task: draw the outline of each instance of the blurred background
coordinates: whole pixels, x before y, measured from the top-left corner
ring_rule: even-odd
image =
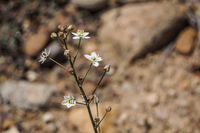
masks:
[[[63,96],[71,94],[76,97],[77,101],[83,100],[80,96],[80,92],[72,75],[60,67],[47,60],[44,64],[38,63],[40,54],[43,50],[51,48],[51,52],[50,57],[63,64],[64,66],[69,67],[69,63],[63,55],[63,50],[57,41],[50,38],[51,32],[58,32],[57,26],[60,24],[71,25],[75,26],[75,32],[79,29],[89,32],[90,39],[82,40],[81,47],[75,66],[78,76],[84,76],[90,64],[90,62],[83,56],[95,50],[103,59],[98,68],[92,67],[83,85],[84,90],[88,96],[92,93],[104,71],[103,69],[105,65],[110,64],[112,69],[106,75],[96,93],[100,100],[100,116],[102,117],[105,112],[106,105],[111,105],[112,110],[102,123],[101,128],[102,133],[200,133],[200,75],[199,71],[200,65],[200,49],[199,45],[200,15],[200,3],[196,0],[70,0],[0,0],[0,98],[0,132],[7,133],[92,133],[93,131],[86,108],[78,105],[69,109],[65,106],[62,106]],[[68,46],[73,56],[78,45],[78,40],[72,40],[72,35],[67,40]],[[93,115],[96,116],[94,106],[92,103]]]

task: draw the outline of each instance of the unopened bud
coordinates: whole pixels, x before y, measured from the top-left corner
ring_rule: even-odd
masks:
[[[73,25],[70,25],[68,28],[69,31],[73,31],[74,29]]]
[[[57,38],[57,34],[53,32],[53,34],[52,32],[50,36],[52,39],[56,39]]]
[[[65,50],[64,53],[65,56],[70,56],[70,51],[69,50]]]
[[[83,78],[79,76],[78,79],[80,81],[84,80],[83,79]]]
[[[110,105],[109,104],[106,108],[106,112],[110,112],[112,109]]]
[[[93,100],[94,99],[94,95],[90,95],[88,98],[89,100]]]
[[[94,99],[94,103],[99,103],[99,98],[95,95],[93,95]]]
[[[68,70],[72,75],[73,73],[73,68],[70,67]]]
[[[97,123],[101,120],[97,117],[94,117],[94,122]]]
[[[66,38],[66,34],[65,33],[60,31],[58,34],[58,35],[61,39],[65,39]]]
[[[110,65],[109,64],[105,66],[104,69],[107,73],[108,72],[110,71]]]
[[[65,32],[65,31],[67,27],[66,25],[58,25],[58,29],[61,31]]]

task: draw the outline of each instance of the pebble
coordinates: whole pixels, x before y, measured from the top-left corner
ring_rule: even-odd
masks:
[[[176,41],[175,46],[175,50],[183,54],[190,54],[192,50],[192,49],[194,46],[195,37],[197,36],[197,33],[195,29],[191,27],[188,27],[184,29],[179,35]]]
[[[54,116],[49,112],[45,113],[42,117],[42,120],[46,123],[48,123],[54,120]]]
[[[159,98],[158,94],[154,93],[147,95],[146,100],[146,101],[149,105],[154,106],[159,104]]]

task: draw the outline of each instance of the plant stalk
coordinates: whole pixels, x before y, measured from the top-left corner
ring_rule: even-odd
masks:
[[[76,72],[74,68],[74,65],[73,64],[70,56],[68,56],[68,59],[73,70],[73,74],[77,84],[82,94],[85,101],[86,105],[89,115],[91,122],[93,126],[94,132],[97,133],[98,133],[96,128],[95,127],[95,123],[94,123],[91,111],[89,104],[89,100],[88,100],[86,95],[82,87],[82,85],[80,85],[77,77]],[[65,39],[64,41],[63,39],[66,50],[68,50],[66,43]]]
[[[83,77],[82,83],[83,83],[90,69],[92,65],[92,63],[91,63],[86,73],[84,79]]]
[[[94,90],[92,94],[93,96],[99,86],[102,80],[106,73],[106,70],[105,70],[98,84]]]
[[[81,39],[80,37],[78,47],[73,61],[73,65],[74,65],[76,58],[78,54],[80,47]]]
[[[49,57],[46,57],[61,67],[68,71],[69,71],[67,68],[56,61]]]

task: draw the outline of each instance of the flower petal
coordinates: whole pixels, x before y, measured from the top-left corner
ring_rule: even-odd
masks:
[[[97,56],[96,52],[91,52],[91,57],[97,57]]]
[[[90,55],[84,55],[88,60],[92,61],[94,60],[92,60]]]
[[[71,95],[69,95],[70,100],[71,99],[76,99]]]
[[[89,39],[91,37],[84,37],[84,39]]]
[[[74,37],[72,38],[74,39],[80,39],[80,37],[76,36]]]
[[[69,101],[65,100],[60,104],[65,105],[69,103],[67,102]]]
[[[84,35],[85,36],[89,35],[89,32],[85,32],[83,33]]]
[[[99,65],[99,63],[97,62],[93,62],[93,65],[96,67],[100,66]]]
[[[73,32],[72,33],[73,35],[78,36],[78,34]]]
[[[66,100],[69,99],[69,96],[64,96],[65,101]]]
[[[96,58],[96,61],[100,61],[104,60],[100,57]]]

